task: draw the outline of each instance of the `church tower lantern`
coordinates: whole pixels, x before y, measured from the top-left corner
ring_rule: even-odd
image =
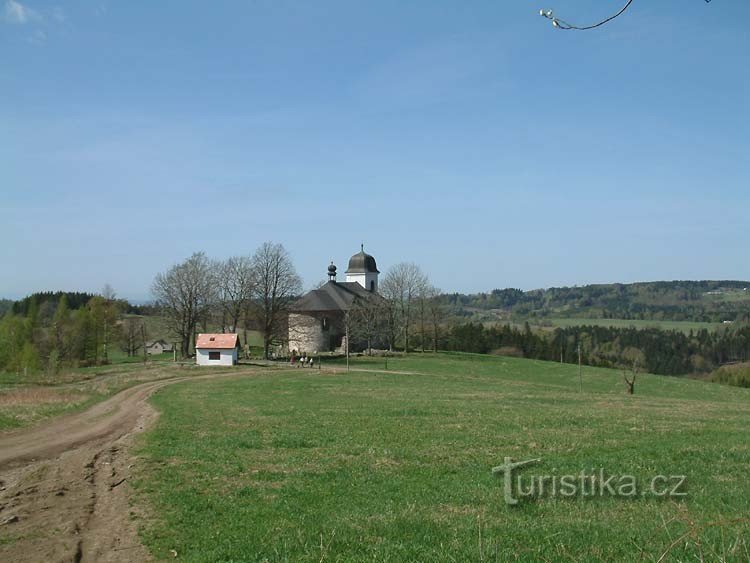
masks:
[[[378,290],[378,276],[379,274],[374,257],[364,252],[364,248],[362,244],[361,251],[350,258],[346,275],[346,282],[356,282],[369,291],[376,293]]]

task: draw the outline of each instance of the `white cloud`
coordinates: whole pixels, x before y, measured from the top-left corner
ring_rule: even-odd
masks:
[[[22,25],[34,20],[40,19],[39,14],[35,11],[27,7],[15,0],[6,0],[4,11],[4,20],[10,23]]]

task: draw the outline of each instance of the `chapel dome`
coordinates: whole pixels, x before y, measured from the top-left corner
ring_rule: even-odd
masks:
[[[364,252],[363,245],[362,246],[361,251],[350,258],[346,274],[367,273],[379,273],[374,257]]]

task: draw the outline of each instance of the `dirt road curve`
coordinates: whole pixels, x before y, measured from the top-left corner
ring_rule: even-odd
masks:
[[[150,558],[137,537],[136,514],[129,505],[130,486],[128,482],[133,461],[129,449],[135,434],[145,429],[156,420],[157,414],[147,401],[148,397],[164,386],[188,379],[200,379],[231,376],[229,374],[216,373],[195,377],[180,377],[141,384],[121,392],[83,412],[58,418],[38,427],[0,434],[0,561],[124,561],[144,561]]]

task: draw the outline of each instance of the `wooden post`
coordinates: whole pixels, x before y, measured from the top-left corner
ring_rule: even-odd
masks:
[[[578,346],[578,352],[579,374],[579,392],[582,392],[582,354],[581,345],[579,341]]]
[[[143,350],[143,357],[144,365],[147,361],[146,337],[146,334],[145,323],[141,323],[141,331]]]
[[[349,363],[350,359],[349,354],[349,313],[348,310],[345,314],[345,323],[346,355],[346,364],[347,372],[349,372]]]

